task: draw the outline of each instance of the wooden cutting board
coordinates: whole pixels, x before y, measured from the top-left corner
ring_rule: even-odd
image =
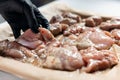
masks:
[[[0,70],[11,73],[17,76],[26,80],[120,80],[120,63],[111,69],[108,69],[104,71],[98,71],[94,73],[90,73],[80,72],[79,70],[71,72],[67,71],[52,70],[48,69],[39,68],[34,66],[30,64],[24,63],[14,60],[2,57],[0,57]],[[49,21],[50,19],[53,15],[60,14],[64,11],[72,12],[80,15],[83,17],[87,17],[93,15],[97,15],[95,14],[73,9],[68,6],[65,4],[61,3],[57,1],[55,2],[54,2],[40,8],[40,10],[45,16]],[[0,40],[8,39],[10,40],[14,40],[11,29],[10,28],[9,26],[6,22],[0,25]],[[110,16],[100,15],[106,19],[112,18]],[[120,56],[120,50],[118,47],[117,54],[118,52],[118,56]]]

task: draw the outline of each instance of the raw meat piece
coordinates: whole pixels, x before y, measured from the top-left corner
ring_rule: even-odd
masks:
[[[104,30],[109,30],[107,31],[114,29],[120,29],[120,20],[116,19],[112,19],[105,22],[102,22],[99,26],[100,28]]]
[[[102,18],[98,16],[93,16],[91,17],[90,17],[86,19],[85,20],[85,25],[89,27],[94,27],[100,25],[102,22]]]
[[[94,29],[94,31],[87,31],[78,36],[77,43],[78,41],[78,45],[77,45],[79,49],[83,48],[81,49],[85,48],[83,47],[87,48],[91,46],[93,46],[97,48],[98,49],[109,49],[112,45],[113,43],[114,45],[114,39],[113,39],[109,36],[104,33],[105,32],[99,29]]]
[[[103,70],[109,68],[110,68],[118,63],[118,59],[116,53],[112,51],[108,50],[103,50],[99,51],[92,47],[87,48],[89,49],[81,50],[80,52],[82,56],[86,66],[86,72],[93,72],[99,70]]]
[[[66,46],[68,45],[61,47],[50,47],[46,49],[48,50],[45,50],[45,54],[47,55],[45,62],[43,64],[44,67],[55,69],[66,70],[71,70],[69,71],[79,69],[84,65],[83,59],[82,61],[82,57],[79,53],[76,47],[74,46]]]

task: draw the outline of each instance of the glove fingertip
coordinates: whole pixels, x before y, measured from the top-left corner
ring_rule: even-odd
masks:
[[[39,33],[39,30],[35,29],[31,29],[33,33]]]

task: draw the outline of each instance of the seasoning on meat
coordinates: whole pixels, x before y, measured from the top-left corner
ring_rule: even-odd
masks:
[[[39,28],[39,33],[35,34],[34,35],[30,29],[29,29],[25,32],[17,39],[15,41],[11,41],[7,40],[0,41],[0,56],[12,58],[16,60],[18,60],[25,63],[29,63],[39,67],[54,69],[71,71],[79,69],[84,69],[86,73],[87,72],[93,72],[106,69],[111,68],[115,65],[118,64],[118,59],[117,52],[116,50],[112,50],[110,49],[114,46],[112,45],[117,45],[117,47],[120,47],[120,35],[119,37],[120,31],[119,29],[120,25],[120,19],[109,19],[108,21],[104,21],[103,22],[102,17],[96,16],[92,16],[87,18],[83,18],[79,15],[68,12],[66,12],[59,15],[53,16],[51,20],[50,21],[50,31],[44,28]]]

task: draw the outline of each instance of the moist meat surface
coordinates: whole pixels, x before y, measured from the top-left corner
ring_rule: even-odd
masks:
[[[87,18],[81,18],[81,16],[72,13],[66,12],[60,15],[53,16],[50,22],[51,28],[50,26],[50,31],[47,30],[43,28],[39,28],[40,33],[36,34],[32,34],[31,30],[30,29],[28,30],[16,40],[15,41],[3,40],[5,41],[0,41],[0,55],[6,57],[12,58],[19,61],[32,64],[39,67],[61,70],[74,71],[72,70],[82,69],[82,67],[85,72],[94,72],[100,70],[104,70],[108,68],[111,68],[117,64],[118,64],[118,58],[116,52],[111,50],[111,47],[115,44],[119,46],[120,44],[120,38],[119,34],[120,34],[119,26],[120,20],[115,18],[107,21],[102,21],[102,17],[96,16],[91,16]],[[27,38],[28,36],[32,38]]]

